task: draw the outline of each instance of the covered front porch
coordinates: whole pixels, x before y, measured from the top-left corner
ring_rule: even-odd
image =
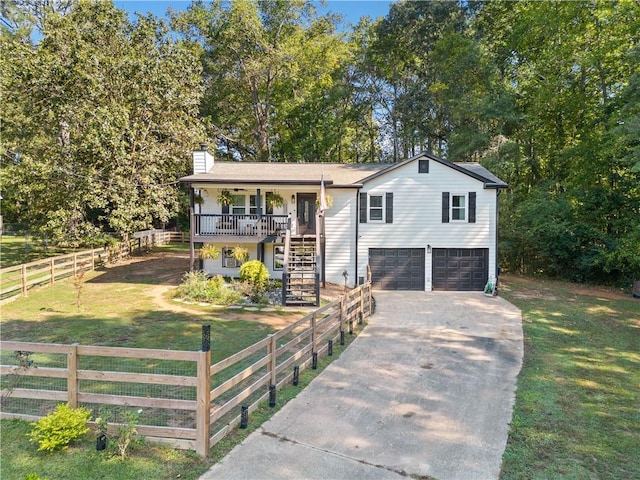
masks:
[[[193,214],[191,225],[193,240],[199,242],[210,242],[229,237],[238,237],[242,240],[250,242],[259,241],[267,237],[284,235],[289,221],[289,215],[280,215],[266,214],[262,215],[252,214],[226,214]]]

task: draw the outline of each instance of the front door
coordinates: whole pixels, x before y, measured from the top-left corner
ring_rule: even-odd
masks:
[[[304,235],[305,234],[315,234],[315,223],[316,193],[299,193],[297,196],[297,212],[298,234]]]

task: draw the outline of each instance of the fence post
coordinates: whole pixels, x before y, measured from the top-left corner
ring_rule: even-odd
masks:
[[[27,276],[26,266],[24,263],[21,268],[21,272],[22,292],[23,296],[27,296],[27,280],[26,276]]]
[[[202,330],[202,349],[197,361],[197,387],[196,426],[196,453],[202,457],[207,458],[209,452],[210,444],[210,374],[211,354],[210,349],[210,325],[203,325]]]
[[[277,353],[276,338],[274,334],[269,334],[270,341],[268,349],[269,359],[270,383],[272,385],[276,385],[277,377]]]
[[[312,350],[312,354],[316,352],[317,352],[316,340],[317,336],[316,331],[316,314],[314,311],[311,318],[311,338]]]
[[[50,285],[53,285],[55,281],[55,262],[54,257],[51,257],[50,260]]]
[[[76,343],[70,346],[67,355],[67,385],[68,403],[71,408],[77,408],[78,404],[78,359],[77,350],[78,344]]]
[[[74,253],[73,256],[73,276],[76,276],[77,274],[77,253]]]

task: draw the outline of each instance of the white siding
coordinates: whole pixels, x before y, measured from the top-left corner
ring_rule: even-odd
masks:
[[[203,261],[203,270],[211,275],[221,275],[235,278],[239,277],[239,267],[232,268],[223,266],[223,257],[222,252],[217,259],[213,260],[208,259]],[[236,246],[240,246],[247,249],[249,253],[249,260],[255,260],[257,257],[257,244],[248,244],[228,243],[221,242],[223,243],[215,243],[216,247],[220,249],[227,247],[232,248]]]
[[[393,224],[368,222],[359,224],[358,255],[358,276],[366,275],[369,248],[422,248],[426,250],[429,244],[432,248],[489,248],[489,278],[495,270],[495,223],[496,189],[485,189],[482,182],[438,162],[431,160],[429,173],[418,174],[418,161],[411,162],[367,183],[361,192],[383,195],[387,192],[394,192]],[[453,194],[466,194],[476,191],[476,223],[468,223],[468,208],[467,221],[442,223],[442,192],[449,192]],[[432,290],[431,270],[431,254],[426,253],[425,277],[426,290]]]
[[[325,224],[326,237],[325,242],[325,253],[327,263],[325,273],[327,282],[343,285],[344,281],[343,273],[346,269],[348,276],[348,285],[354,286],[358,280],[355,270],[355,251],[356,213],[357,205],[355,189],[335,189],[326,191],[333,199],[333,205],[326,211]]]
[[[214,161],[214,157],[209,152],[205,151],[194,151],[192,155],[193,163],[193,174],[206,173],[213,167]]]

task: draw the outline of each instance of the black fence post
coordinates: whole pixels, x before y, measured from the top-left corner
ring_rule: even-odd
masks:
[[[318,356],[317,352],[313,352],[312,357],[312,369],[315,370],[317,369],[318,361]]]
[[[210,337],[211,325],[203,325],[202,328],[202,352],[206,352],[210,351]]]
[[[269,406],[271,407],[275,407],[276,403],[276,385],[272,384],[269,387]]]
[[[293,384],[294,386],[298,386],[299,382],[299,366],[294,366],[293,377]]]
[[[334,340],[330,339],[328,341],[328,356],[332,356],[333,354],[333,341]]]
[[[345,345],[345,332],[344,330],[340,330],[340,345],[343,346]]]
[[[241,408],[241,413],[240,428],[242,429],[246,429],[248,425],[248,406],[246,405],[242,405]]]

